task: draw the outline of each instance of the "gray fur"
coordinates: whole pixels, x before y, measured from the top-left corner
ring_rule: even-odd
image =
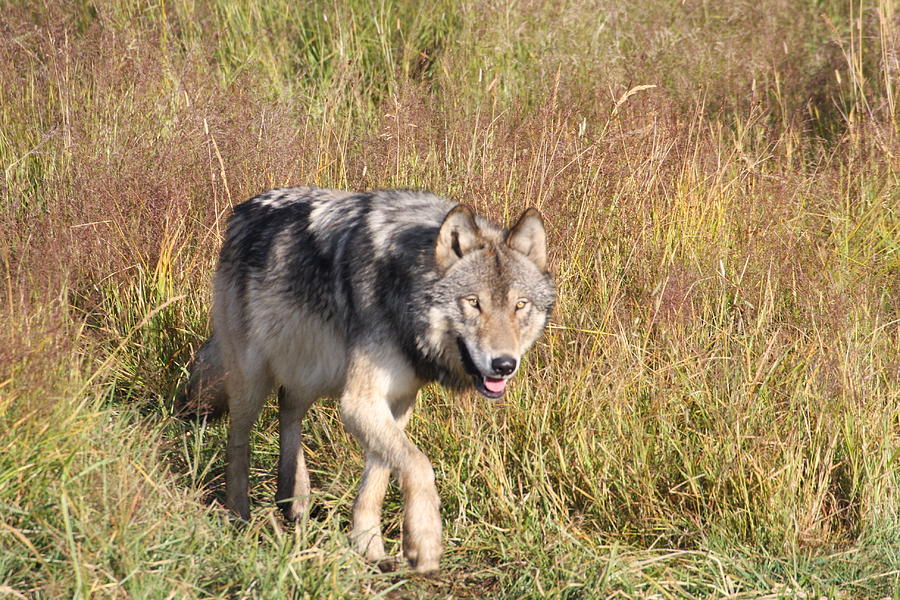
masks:
[[[509,233],[474,214],[467,208],[425,192],[390,190],[361,193],[302,187],[271,190],[234,208],[214,281],[213,334],[194,361],[188,392],[188,406],[227,404],[231,417],[226,457],[227,507],[248,519],[247,474],[249,459],[249,433],[268,392],[278,386],[281,445],[277,499],[289,519],[301,518],[308,506],[310,487],[300,437],[300,420],[319,396],[340,397],[343,423],[361,445],[367,457],[360,493],[354,504],[352,539],[357,549],[373,562],[385,559],[380,533],[380,510],[390,471],[398,476],[405,501],[404,553],[416,570],[436,571],[441,551],[439,505],[431,464],[403,433],[420,387],[433,380],[458,390],[474,387],[487,397],[501,397],[522,356],[542,331],[555,300],[555,289],[546,268],[545,234],[539,213],[530,208]]]

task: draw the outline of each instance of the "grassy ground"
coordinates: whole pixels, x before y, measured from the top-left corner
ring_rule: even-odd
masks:
[[[820,598],[900,598],[900,187],[897,158],[900,15],[890,0],[563,2],[311,2],[229,0],[1,1],[0,6],[0,277],[0,597],[173,597]],[[502,221],[535,204],[546,216],[561,300],[552,324],[503,402],[425,389],[409,432],[436,464],[447,550],[439,580],[374,572],[348,549],[348,513],[362,465],[358,449],[342,430],[333,401],[320,404],[304,424],[316,504],[310,519],[294,528],[279,522],[272,505],[277,442],[272,410],[266,413],[255,435],[251,524],[235,528],[220,508],[225,425],[179,422],[170,411],[189,357],[207,333],[211,274],[229,206],[269,187],[294,183],[350,188],[417,187],[459,199]],[[399,495],[393,488],[386,504],[387,537],[399,552]]]

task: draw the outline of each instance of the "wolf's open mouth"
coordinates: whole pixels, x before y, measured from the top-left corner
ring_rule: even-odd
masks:
[[[497,399],[504,396],[507,379],[491,377],[484,375],[476,366],[465,344],[461,338],[457,339],[460,355],[466,372],[472,376],[476,390],[484,396],[493,399]]]
[[[482,377],[480,382],[476,381],[476,385],[483,394],[491,396],[488,397],[499,397],[504,394],[507,380],[502,378],[494,378],[486,376]],[[484,390],[480,389],[483,385]]]

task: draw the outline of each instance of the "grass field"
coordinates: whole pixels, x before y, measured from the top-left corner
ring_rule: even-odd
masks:
[[[0,597],[271,598],[900,598],[900,129],[900,13],[892,0],[450,2],[236,0],[0,1]],[[334,402],[319,403],[303,426],[315,493],[312,516],[294,528],[280,521],[273,504],[278,435],[273,411],[266,411],[254,437],[251,523],[236,528],[221,507],[225,423],[187,423],[171,415],[187,361],[208,333],[209,284],[229,207],[270,187],[304,184],[356,189],[413,186],[465,201],[493,219],[507,220],[532,204],[545,214],[560,299],[550,327],[502,402],[425,388],[409,432],[435,464],[447,547],[439,579],[375,571],[351,551],[345,534],[362,463],[358,448],[341,427]],[[401,498],[393,486],[384,509],[390,550],[399,552]]]

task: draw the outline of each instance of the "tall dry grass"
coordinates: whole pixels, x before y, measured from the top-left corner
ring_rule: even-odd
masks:
[[[230,0],[96,3],[0,2],[0,128],[2,276],[0,363],[0,591],[12,596],[352,597],[375,593],[396,597],[897,597],[900,593],[900,422],[897,120],[898,16],[891,2],[628,3],[414,3],[350,1],[334,5]],[[332,402],[317,407],[304,429],[316,496],[312,519],[293,529],[276,521],[271,503],[277,438],[270,413],[255,435],[254,520],[244,530],[228,525],[221,509],[223,424],[184,424],[169,415],[187,361],[207,330],[209,280],[229,207],[266,188],[294,183],[350,188],[419,187],[462,200],[500,221],[533,204],[545,212],[561,299],[552,325],[502,404],[426,389],[410,429],[437,469],[448,548],[442,580],[425,582],[371,572],[346,546],[347,514],[361,466],[357,448],[341,428]],[[392,491],[386,508],[388,537],[400,537],[399,498]]]

